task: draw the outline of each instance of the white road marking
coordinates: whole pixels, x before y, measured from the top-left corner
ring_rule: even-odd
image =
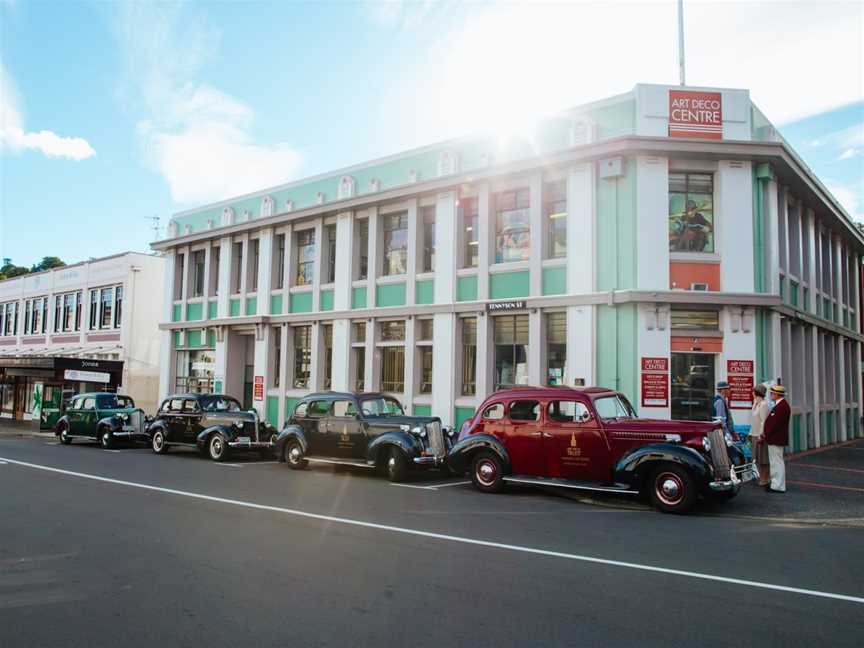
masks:
[[[753,588],[849,602],[864,605],[864,597],[753,581],[742,579],[643,564],[562,552],[438,533],[304,511],[208,495],[88,474],[0,457],[1,461],[33,469],[162,493],[259,510],[269,511],[309,519],[430,539],[528,554],[623,568]]]
[[[1,460],[0,461],[0,465],[8,465],[8,462]]]
[[[423,486],[407,484],[399,483],[390,483],[391,486],[401,487],[414,489],[431,490],[436,490],[435,488],[427,486]]]
[[[60,442],[56,442],[56,441],[54,442],[46,442],[43,444],[48,445],[54,446],[56,445],[60,445]]]
[[[437,484],[430,485],[429,487],[437,489],[440,488],[454,486],[468,485],[472,483],[471,481],[463,481],[461,482],[456,482]]]
[[[118,453],[122,452],[121,450],[111,449],[104,449],[103,447],[103,451],[113,453]]]
[[[242,468],[244,466],[241,464],[228,463],[220,462],[212,462],[216,465],[221,466],[238,468]]]

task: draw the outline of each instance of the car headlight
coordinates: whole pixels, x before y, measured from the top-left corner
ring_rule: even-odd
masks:
[[[127,421],[129,419],[129,415],[125,413],[119,413],[118,416],[119,419],[123,421]]]
[[[730,432],[726,431],[724,434],[725,439],[727,446],[731,446],[734,444],[734,440]]]
[[[235,420],[234,425],[238,428],[242,428],[244,424],[243,425],[243,421],[238,421],[240,420],[236,421]]]
[[[424,428],[420,426],[417,426],[412,429],[412,433],[422,438],[425,438],[427,433],[426,432],[425,428]]]
[[[455,430],[453,427],[449,426],[445,426],[441,428],[443,429],[442,430],[447,437],[451,437],[452,438],[455,434]]]
[[[711,451],[711,443],[708,437],[706,436],[702,438],[702,445],[704,449],[707,453]]]
[[[409,425],[405,424],[401,424],[400,426],[400,430],[404,432],[408,432],[412,429],[411,428]]]

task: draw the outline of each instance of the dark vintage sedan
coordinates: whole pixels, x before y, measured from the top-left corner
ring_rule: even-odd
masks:
[[[207,455],[215,461],[225,461],[231,452],[243,450],[257,450],[263,455],[270,455],[278,431],[261,419],[255,411],[244,411],[238,401],[232,397],[216,394],[177,394],[165,399],[148,428],[153,450],[156,454],[164,454],[172,447],[184,447],[196,449],[203,455]]]
[[[341,464],[381,470],[393,482],[403,480],[412,468],[434,468],[442,465],[449,447],[452,430],[442,427],[440,418],[425,416],[406,416],[398,400],[381,393],[350,393],[325,392],[308,395],[299,402],[276,440],[276,453],[279,460],[294,469],[304,468],[308,462]]]
[[[55,433],[63,444],[68,445],[76,438],[98,441],[102,448],[109,449],[120,440],[149,442],[149,436],[146,431],[146,418],[143,410],[137,408],[131,397],[108,392],[97,392],[77,395],[72,397],[65,403],[63,411],[55,426]]]

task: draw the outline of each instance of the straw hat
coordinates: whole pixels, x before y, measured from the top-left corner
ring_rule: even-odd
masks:
[[[785,396],[786,392],[785,386],[781,385],[772,385],[770,389],[771,392],[780,395]]]

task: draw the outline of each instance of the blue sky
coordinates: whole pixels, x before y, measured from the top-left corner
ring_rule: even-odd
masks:
[[[146,250],[153,234],[148,216],[160,215],[163,228],[172,212],[483,128],[517,128],[529,118],[628,90],[637,82],[676,82],[675,2],[589,3],[321,2],[115,3],[0,1],[0,234],[0,255],[28,265],[47,255],[58,255],[69,262],[128,249]],[[685,3],[688,84],[749,88],[754,100],[856,219],[864,220],[864,14],[861,3]]]

